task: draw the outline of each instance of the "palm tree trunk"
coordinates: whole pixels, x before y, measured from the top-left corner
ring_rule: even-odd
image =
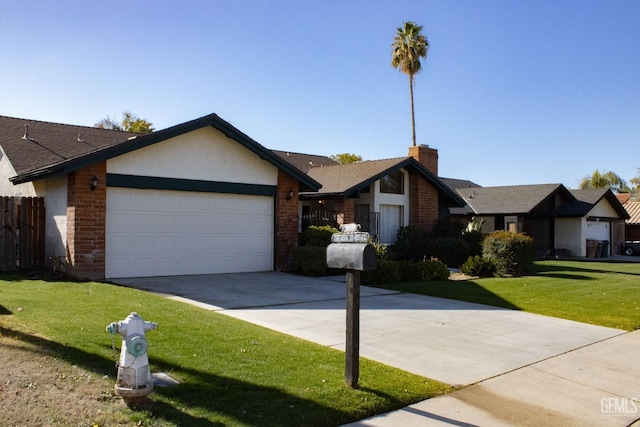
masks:
[[[412,134],[412,138],[413,146],[416,146],[415,120],[414,115],[414,105],[413,84],[413,75],[409,74],[410,97],[411,108],[411,112]]]

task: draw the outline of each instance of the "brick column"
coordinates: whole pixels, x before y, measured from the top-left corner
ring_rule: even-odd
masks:
[[[68,272],[71,276],[81,279],[103,279],[105,275],[105,242],[106,220],[106,161],[96,165],[70,173],[68,177],[67,202],[67,254]],[[98,180],[98,184],[95,190],[91,190],[91,182],[94,175]]]
[[[337,215],[337,221],[339,225],[353,223],[355,222],[355,206],[354,199],[348,198],[343,198],[335,200],[333,205],[335,211]]]
[[[278,187],[276,199],[276,206],[275,265],[277,270],[288,270],[290,266],[293,249],[297,247],[298,239],[299,201],[298,195],[299,189],[299,184],[297,180],[289,175],[278,169]],[[290,190],[294,193],[291,199],[287,200]]]
[[[421,175],[416,172],[409,173],[409,189],[410,205],[409,220],[410,224],[418,228],[429,232],[438,221],[438,203],[438,190]],[[413,157],[435,176],[438,177],[438,154],[437,150],[425,145],[418,145],[409,148],[409,156]]]
[[[416,172],[411,172],[409,175],[410,209],[409,216],[409,224],[426,231],[430,231],[438,221],[438,194],[437,189],[422,176]]]

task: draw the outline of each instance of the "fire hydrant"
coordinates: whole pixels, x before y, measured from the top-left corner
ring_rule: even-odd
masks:
[[[153,380],[151,375],[147,353],[147,342],[144,333],[157,328],[157,323],[144,321],[138,313],[133,312],[125,319],[118,322],[113,322],[106,327],[106,331],[113,335],[117,333],[122,336],[122,346],[118,366],[117,381],[115,387],[115,394],[121,396],[127,404],[135,403],[145,398],[153,389]]]

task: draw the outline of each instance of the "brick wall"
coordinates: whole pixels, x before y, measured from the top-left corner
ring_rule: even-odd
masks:
[[[68,174],[67,210],[67,253],[68,273],[74,277],[84,279],[102,279],[105,275],[105,240],[106,218],[106,161],[80,170]],[[94,176],[98,178],[98,185],[95,190],[91,190],[91,181]]]
[[[285,270],[289,269],[293,250],[297,247],[298,239],[299,197],[298,199],[299,185],[297,180],[280,170],[278,172],[278,191],[276,199],[276,215],[275,258],[275,265],[277,270]],[[294,193],[292,198],[288,200],[290,190]]]
[[[415,172],[411,172],[409,176],[410,211],[409,216],[410,225],[427,231],[431,230],[438,220],[438,192],[436,188],[422,176]],[[425,145],[423,145],[409,147],[409,156],[413,157],[417,160],[437,177],[438,171],[438,151]]]
[[[422,176],[416,172],[412,172],[409,176],[410,205],[409,220],[410,225],[427,231],[431,230],[438,220],[438,194],[437,189]]]
[[[355,222],[355,206],[354,199],[348,198],[342,198],[334,201],[333,208],[337,215],[337,221],[339,225],[353,223]]]

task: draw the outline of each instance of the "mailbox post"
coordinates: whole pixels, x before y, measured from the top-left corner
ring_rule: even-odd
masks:
[[[346,289],[347,305],[346,309],[345,378],[348,385],[353,388],[357,388],[359,375],[359,321],[360,299],[360,272],[364,270],[372,270],[376,268],[375,248],[368,243],[370,238],[368,233],[359,231],[360,227],[358,224],[345,224],[340,227],[341,232],[332,234],[332,242],[327,248],[327,266],[331,268],[346,269]]]

